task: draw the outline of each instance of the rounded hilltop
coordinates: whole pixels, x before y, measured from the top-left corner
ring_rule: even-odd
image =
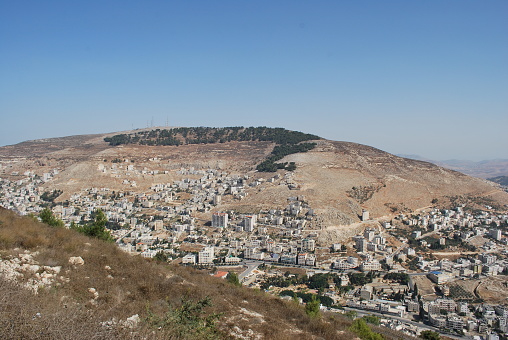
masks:
[[[372,217],[404,212],[432,205],[434,200],[443,203],[455,196],[476,197],[501,206],[508,203],[507,193],[483,180],[445,169],[431,163],[398,157],[373,147],[355,143],[326,140],[314,135],[280,128],[254,127],[232,127],[220,128],[202,127],[180,128],[136,129],[121,133],[74,136],[33,141],[0,148],[0,157],[5,165],[1,175],[7,177],[30,170],[42,173],[55,168],[60,169],[59,174],[46,184],[48,190],[63,190],[62,200],[82,189],[93,187],[106,187],[112,190],[148,191],[153,184],[171,182],[186,177],[177,173],[181,168],[214,169],[240,175],[248,175],[253,180],[265,180],[278,174],[285,185],[272,185],[265,188],[247,187],[248,195],[240,201],[223,202],[225,208],[243,205],[264,208],[272,205],[285,206],[288,196],[304,196],[322,220],[323,225],[343,225],[358,221],[363,208],[369,211]],[[122,170],[129,168],[140,172],[133,178],[127,178],[135,173]]]

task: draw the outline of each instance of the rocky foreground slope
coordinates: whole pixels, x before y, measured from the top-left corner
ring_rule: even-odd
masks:
[[[90,238],[69,229],[49,227],[28,217],[20,217],[10,211],[0,208],[0,338],[5,339],[350,339],[355,336],[347,330],[351,321],[337,315],[323,315],[319,318],[309,318],[305,313],[303,307],[291,301],[287,302],[259,291],[233,285],[224,280],[212,277],[206,273],[160,263],[124,253],[113,244]],[[402,335],[383,328],[386,338],[398,338]]]

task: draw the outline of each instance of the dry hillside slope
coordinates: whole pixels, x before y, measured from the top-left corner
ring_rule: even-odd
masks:
[[[291,178],[298,190],[289,190],[287,186],[274,186],[261,191],[251,189],[246,199],[240,202],[232,202],[220,208],[234,208],[239,205],[261,208],[286,205],[288,196],[303,195],[319,216],[323,226],[336,225],[346,225],[358,221],[362,209],[368,209],[373,217],[413,210],[431,205],[433,200],[445,205],[452,196],[468,196],[490,204],[502,206],[508,203],[508,194],[486,181],[472,177],[425,162],[398,157],[369,146],[354,143],[319,140],[316,148],[308,152],[289,155],[282,162],[295,162],[298,167]],[[61,168],[61,173],[45,186],[48,190],[59,189],[64,192],[60,199],[67,199],[73,192],[92,187],[107,187],[113,190],[148,190],[153,184],[166,183],[184,178],[176,173],[179,168],[213,168],[235,174],[248,174],[254,178],[269,178],[273,173],[255,173],[255,167],[270,154],[275,144],[270,142],[249,141],[173,146],[151,146],[132,144],[111,147],[103,139],[111,134],[56,138],[27,142],[0,148],[0,161],[3,165],[0,176],[11,177],[11,173],[32,170],[40,173],[55,168]],[[134,189],[124,184],[123,178],[98,171],[101,164],[110,164],[114,160],[126,161],[140,168],[160,170],[158,175],[145,175],[135,178],[138,186]]]
[[[293,302],[287,302],[259,291],[232,285],[224,280],[212,277],[207,273],[165,264],[124,253],[113,244],[90,238],[67,229],[50,227],[27,217],[20,217],[7,210],[0,208],[0,338],[13,339],[207,339],[351,339],[353,335],[347,329],[351,322],[339,316],[327,315],[320,319],[312,319],[306,316],[302,307]],[[201,314],[199,308],[193,309],[198,301],[205,301],[206,297],[210,298],[211,305],[204,304]],[[401,334],[391,334],[389,329],[380,329],[389,338],[400,338]],[[213,314],[218,314],[215,327],[210,321],[215,320]]]
[[[446,197],[464,195],[486,197],[500,204],[508,204],[508,194],[484,180],[475,178],[425,162],[398,157],[369,146],[345,142],[321,141],[317,148],[306,153],[287,156],[284,161],[295,161],[298,166],[295,176],[296,181],[301,185],[301,193],[315,206],[328,211],[338,209],[344,213],[354,215],[362,213],[360,207],[369,210],[374,217],[390,213],[417,209],[431,205],[432,199],[444,202]]]

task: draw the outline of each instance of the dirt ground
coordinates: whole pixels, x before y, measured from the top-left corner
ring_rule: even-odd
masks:
[[[460,285],[465,290],[475,294],[475,289],[479,297],[483,299],[486,303],[495,304],[508,304],[508,276],[498,275],[500,276],[494,276],[479,280],[475,280],[455,281],[454,284]]]
[[[482,281],[478,288],[478,293],[482,299],[484,299],[486,303],[501,304],[508,304],[508,276],[499,275],[501,276],[494,276]]]
[[[438,297],[435,295],[435,291],[434,288],[435,284],[425,276],[423,275],[421,276],[413,276],[412,278],[413,282],[417,285],[419,294],[420,294],[423,300],[432,301],[436,299]]]

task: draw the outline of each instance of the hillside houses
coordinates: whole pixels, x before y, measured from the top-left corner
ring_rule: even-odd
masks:
[[[253,179],[247,175],[232,174],[214,169],[181,168],[175,172],[182,178],[171,182],[153,183],[145,192],[137,188],[137,176],[155,175],[158,170],[138,167],[127,162],[99,165],[96,171],[121,178],[125,190],[115,191],[106,187],[91,187],[72,194],[63,202],[52,202],[52,194],[41,189],[59,174],[58,169],[39,176],[29,170],[16,180],[0,179],[0,205],[24,215],[38,215],[44,206],[51,207],[54,215],[63,220],[67,226],[91,221],[95,209],[101,208],[109,220],[108,226],[119,247],[125,251],[148,258],[154,258],[160,251],[181,264],[201,266],[236,265],[246,260],[272,265],[287,266],[309,271],[317,270],[341,276],[340,282],[332,285],[323,293],[341,303],[355,309],[361,309],[409,319],[415,314],[424,313],[430,326],[482,334],[496,330],[507,332],[506,306],[481,304],[468,295],[454,301],[458,281],[488,278],[508,273],[508,239],[506,235],[508,216],[487,211],[469,211],[463,206],[452,209],[432,209],[413,214],[399,214],[391,219],[377,222],[369,218],[357,235],[333,244],[321,244],[318,231],[312,230],[316,218],[315,209],[308,204],[303,196],[288,196],[285,206],[270,206],[258,211],[239,212],[225,207],[227,202],[237,202],[247,197],[249,190],[261,190],[267,186],[295,184],[292,174]],[[359,285],[350,281],[352,274],[382,277],[383,273],[406,273],[424,276],[432,285],[434,293],[419,299],[411,283],[390,282],[381,279]],[[457,258],[435,258],[430,255],[436,251],[453,251],[462,255]],[[158,164],[157,158],[151,163]]]

